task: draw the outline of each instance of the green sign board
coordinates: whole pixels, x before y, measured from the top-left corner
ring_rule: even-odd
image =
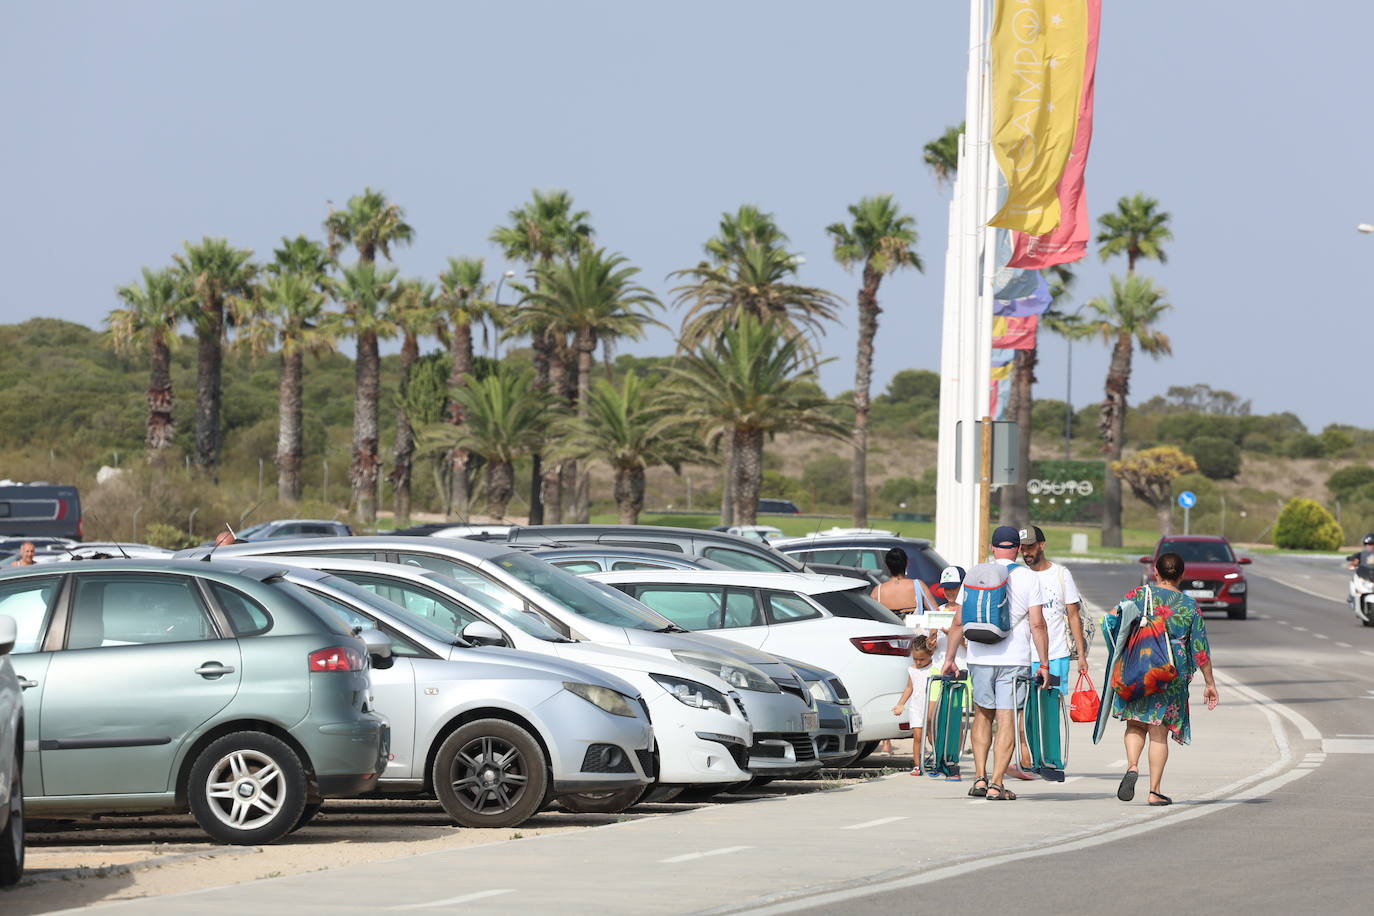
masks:
[[[1102,524],[1102,498],[1105,470],[1105,461],[1037,460],[1031,462],[1031,471],[1027,486],[1027,499],[1031,522],[1057,522]]]

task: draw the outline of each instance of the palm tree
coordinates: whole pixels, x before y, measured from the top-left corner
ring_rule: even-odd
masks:
[[[485,459],[487,479],[487,511],[495,519],[504,518],[508,504],[514,493],[514,461],[539,447],[552,419],[557,419],[556,408],[547,392],[535,387],[531,371],[518,372],[499,364],[496,371],[479,380],[470,379],[466,385],[451,392],[451,396],[461,404],[465,420],[461,428],[443,423],[428,427],[424,436],[427,443],[447,449],[462,448]]]
[[[473,367],[473,324],[496,316],[496,305],[487,298],[491,286],[483,280],[484,262],[479,258],[448,258],[448,270],[439,275],[440,287],[435,300],[442,317],[448,319],[442,327],[449,348],[451,366],[448,387],[455,390],[465,385]],[[451,453],[448,510],[450,520],[467,520],[471,495],[471,482],[469,478],[469,452],[456,446]],[[450,399],[447,420],[453,426],[461,426],[463,419],[461,403]]]
[[[387,307],[395,294],[396,269],[378,269],[373,262],[362,261],[346,269],[334,296],[343,308],[336,322],[340,336],[351,336],[357,339],[356,378],[353,429],[353,454],[350,475],[358,516],[364,525],[373,525],[376,517],[377,486],[379,475],[379,426],[380,364],[378,341],[395,336],[397,328]]]
[[[755,524],[761,477],[764,439],[786,431],[806,431],[839,438],[846,438],[848,427],[826,411],[833,403],[817,393],[816,364],[797,338],[775,320],[764,321],[744,312],[736,325],[725,330],[718,339],[701,344],[668,369],[670,374],[665,396],[676,417],[699,428],[708,444],[730,441],[736,456],[733,485],[735,495],[733,524]]]
[[[152,271],[145,267],[142,271],[143,282],[119,287],[115,293],[126,307],[112,311],[106,319],[115,349],[128,355],[146,348],[149,360],[149,379],[146,395],[149,410],[146,425],[146,441],[150,461],[156,458],[171,445],[175,434],[173,381],[171,375],[171,351],[180,341],[175,328],[186,312],[189,297],[185,287],[172,270]]]
[[[684,462],[705,454],[700,438],[691,427],[680,422],[671,403],[648,382],[633,373],[627,373],[618,386],[601,379],[579,402],[579,415],[558,426],[559,442],[557,452],[583,458],[599,458],[609,464],[614,474],[614,494],[621,524],[636,525],[644,504],[646,468],[665,464],[678,472]]]
[[[379,251],[387,260],[391,260],[391,246],[396,245],[409,245],[414,239],[414,230],[405,220],[404,210],[398,205],[389,201],[383,192],[368,187],[362,194],[351,197],[344,211],[331,209],[324,223],[328,236],[330,257],[335,258],[344,246],[351,243],[357,248],[360,262],[369,263],[374,262]]]
[[[1162,244],[1173,240],[1172,231],[1167,227],[1171,217],[1169,213],[1159,210],[1159,201],[1140,193],[1120,198],[1115,212],[1108,212],[1098,218],[1102,229],[1096,239],[1099,246],[1099,255],[1103,261],[1123,253],[1127,255],[1128,275],[1134,275],[1137,260],[1145,258],[1167,263],[1167,257]]]
[[[238,342],[257,356],[279,346],[281,354],[281,373],[279,387],[279,426],[276,460],[278,468],[278,499],[285,503],[298,502],[302,492],[300,473],[303,456],[303,368],[305,355],[329,352],[334,349],[335,327],[325,312],[327,297],[318,287],[328,279],[313,272],[308,263],[283,257],[279,248],[277,262],[267,268],[274,274],[262,287],[246,310]]]
[[[852,497],[854,526],[868,526],[868,493],[866,483],[866,466],[873,354],[879,313],[878,290],[883,277],[907,266],[923,272],[923,265],[914,248],[917,241],[914,218],[902,213],[890,194],[860,198],[859,202],[848,207],[853,225],[838,222],[826,227],[834,242],[834,256],[839,263],[851,270],[857,262],[863,264],[862,281],[857,297],[859,320],[854,398],[855,418],[853,433],[854,451]]]
[[[496,227],[488,238],[500,247],[507,259],[524,262],[531,272],[538,265],[546,265],[557,257],[573,255],[589,244],[593,234],[588,211],[574,210],[572,195],[561,188],[542,192],[535,188],[529,202],[508,212],[509,225]],[[559,469],[544,470],[541,453],[537,449],[532,456],[532,475],[529,523],[560,522],[562,513]],[[531,329],[536,388],[558,392],[564,388],[563,342],[542,329]]]
[[[1173,307],[1163,299],[1165,292],[1147,278],[1129,274],[1124,280],[1116,276],[1111,277],[1112,292],[1109,298],[1096,298],[1088,303],[1089,314],[1087,325],[1105,341],[1114,344],[1105,387],[1106,396],[1101,409],[1099,425],[1109,463],[1121,461],[1124,439],[1124,427],[1134,347],[1138,345],[1144,353],[1157,358],[1171,353],[1171,344],[1167,335],[1155,329],[1162,316]],[[1105,477],[1102,546],[1121,546],[1121,478],[1110,470]]]
[[[190,313],[198,338],[195,447],[195,461],[200,468],[213,470],[219,463],[223,349],[227,318],[232,319],[238,306],[250,295],[258,267],[252,263],[253,251],[232,247],[225,239],[204,237],[199,244],[184,243],[184,253],[173,255],[178,276],[195,298]]]
[[[266,266],[266,270],[273,275],[299,274],[312,278],[324,292],[328,282],[328,273],[336,265],[324,245],[303,235],[292,238],[282,237],[282,247],[274,249],[274,261]]]
[[[965,132],[965,123],[961,122],[958,126],[949,126],[941,136],[927,143],[923,149],[923,162],[934,174],[938,183],[943,185],[952,182],[957,175],[958,163],[959,137]]]
[[[396,527],[409,527],[411,512],[411,488],[415,447],[415,432],[406,410],[406,396],[413,368],[419,357],[419,336],[434,329],[438,312],[434,302],[434,286],[418,280],[409,280],[398,283],[386,314],[403,338],[400,356],[400,389],[397,401],[396,430],[393,453],[393,466],[390,476],[394,497],[394,521]]]
[[[756,205],[744,204],[739,207],[735,213],[723,212],[719,225],[719,233],[704,244],[704,251],[713,262],[723,264],[737,260],[745,249],[752,244],[770,248],[780,248],[789,242],[788,236],[779,229],[772,213],[762,211]]]

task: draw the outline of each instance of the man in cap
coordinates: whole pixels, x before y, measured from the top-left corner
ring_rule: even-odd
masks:
[[[968,795],[993,800],[1014,800],[1017,796],[1003,785],[1017,743],[1013,712],[1020,699],[1016,678],[1031,676],[1032,657],[1048,658],[1048,639],[1039,576],[1016,562],[1020,532],[1009,526],[999,526],[993,533],[991,544],[995,564],[1005,567],[1011,626],[1009,634],[995,643],[968,641],[967,654],[975,709],[972,731],[973,755],[976,777]],[[949,644],[957,647],[964,633],[960,616],[956,616],[948,635]],[[944,674],[953,674],[955,667],[954,653],[945,653]],[[1037,675],[1048,685],[1049,665],[1040,664]],[[969,573],[973,577],[989,564],[981,564]],[[989,749],[994,750],[991,772],[988,768]],[[993,745],[993,724],[997,724],[995,749]]]
[[[1071,632],[1078,655],[1078,669],[1082,674],[1088,671],[1087,650],[1081,616],[1081,599],[1072,574],[1065,566],[1049,561],[1045,553],[1045,535],[1037,525],[1020,530],[1019,537],[1022,563],[1038,575],[1043,601],[1043,612],[1047,625],[1049,658],[1037,657],[1036,662],[1048,662],[1050,674],[1058,678],[1061,692],[1066,696],[1070,693],[1069,677],[1070,655],[1069,636]]]

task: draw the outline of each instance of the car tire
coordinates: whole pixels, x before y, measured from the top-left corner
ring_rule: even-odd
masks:
[[[188,790],[191,812],[202,829],[218,842],[231,845],[260,845],[274,843],[295,829],[306,804],[307,784],[304,767],[295,751],[282,740],[262,732],[237,732],[217,739],[199,754],[191,769]]]
[[[851,766],[859,763],[874,753],[877,749],[880,742],[876,741],[870,741],[868,742],[863,742],[859,745],[858,752],[855,757],[851,759],[847,765]]]
[[[453,820],[463,827],[511,827],[524,822],[538,811],[544,798],[548,781],[548,764],[542,748],[526,730],[512,723],[497,719],[484,719],[464,724],[448,736],[437,753],[431,774],[435,795]]]
[[[291,829],[291,833],[298,831],[309,824],[321,810],[322,806],[322,802],[308,802],[304,806],[300,815]]]
[[[648,786],[634,786],[612,791],[577,793],[559,797],[558,801],[565,810],[575,813],[619,813],[639,803],[647,793]]]
[[[1247,619],[1247,605],[1243,604],[1238,607],[1227,608],[1228,619],[1233,620],[1243,620]]]
[[[684,791],[682,786],[651,786],[642,800],[643,803],[667,803],[675,801]]]
[[[25,832],[22,779],[22,748],[16,748],[10,787],[10,794],[5,822],[0,829],[0,886],[12,886],[18,883],[23,873],[25,850]]]

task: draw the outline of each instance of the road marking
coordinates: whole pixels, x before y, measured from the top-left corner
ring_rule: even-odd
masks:
[[[1124,766],[1128,762],[1124,759],[1121,759],[1108,764],[1107,769],[1114,770]]]
[[[1301,632],[1307,632],[1307,629],[1308,628],[1294,625],[1292,628],[1296,631]]]
[[[1284,620],[1277,620],[1276,622],[1282,625],[1288,626],[1289,625],[1288,621]]]
[[[1323,634],[1314,633],[1313,636],[1318,639],[1329,639],[1329,637]]]
[[[1334,644],[1339,647],[1346,648],[1352,648],[1351,644],[1345,642],[1337,641]]]
[[[1233,690],[1259,704],[1263,710],[1272,707],[1273,711],[1286,718],[1297,728],[1301,737],[1305,740],[1321,740],[1322,736],[1319,730],[1305,717],[1286,706],[1243,685],[1236,679],[1221,671],[1217,671],[1215,676]]]
[[[1322,745],[1325,752],[1329,754],[1374,754],[1374,739],[1345,739],[1337,738],[1323,740]]]
[[[1367,650],[1360,650],[1363,655],[1374,657],[1374,652]]]
[[[660,860],[660,864],[675,864],[712,856],[723,855],[754,848],[750,846],[731,846],[703,852],[685,854]]]
[[[1374,734],[1338,734],[1337,737],[1342,738],[1374,738]]]
[[[908,819],[904,816],[893,816],[846,826],[839,829],[852,830],[864,829]]]
[[[421,903],[392,906],[388,910],[409,910],[439,907],[471,902],[496,896],[512,893],[514,889],[492,889],[439,900]]]

